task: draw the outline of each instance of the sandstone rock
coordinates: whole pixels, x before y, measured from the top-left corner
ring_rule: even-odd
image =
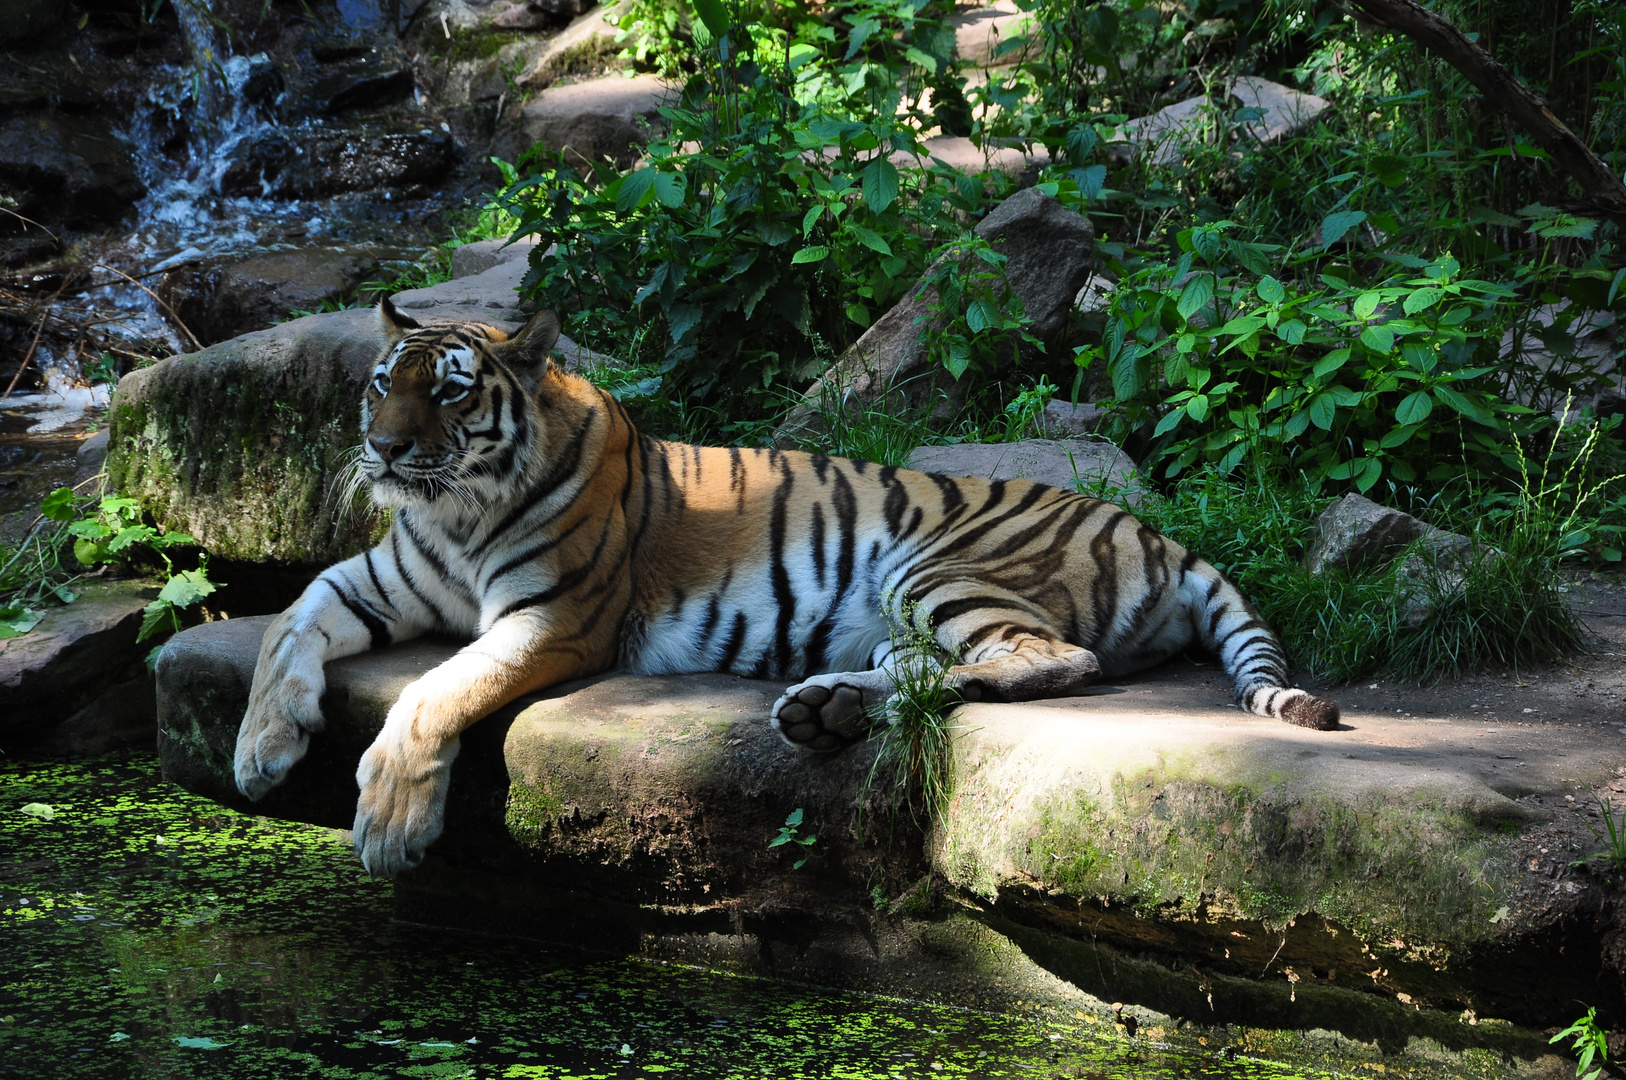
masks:
[[[1070,491],[1103,492],[1107,498],[1132,506],[1139,504],[1141,492],[1134,462],[1115,445],[1097,440],[1067,440],[1036,439],[1004,444],[962,444],[918,447],[909,455],[908,468],[950,476],[971,476],[1002,480],[1025,478]]]
[[[43,620],[27,635],[0,640],[0,747],[54,748],[61,751],[94,752],[115,746],[135,728],[136,741],[151,737],[154,708],[151,684],[142,661],[152,645],[135,642],[144,607],[158,594],[156,588],[146,581],[93,581],[75,586],[81,593],[71,605],[45,607]]]
[[[615,54],[622,48],[616,41],[618,31],[617,23],[626,7],[623,2],[606,7],[589,10],[577,18],[547,44],[518,80],[520,85],[532,89],[545,89],[565,75],[598,74],[607,66],[613,66]]]
[[[1306,128],[1331,107],[1327,100],[1254,76],[1242,76],[1233,81],[1223,102],[1200,96],[1163,108],[1156,113],[1126,123],[1122,130],[1129,152],[1149,152],[1153,164],[1166,165],[1181,160],[1191,145],[1204,139],[1204,133],[1219,123],[1226,123],[1237,107],[1263,110],[1258,117],[1242,121],[1226,138],[1244,137],[1266,143],[1282,140]]]
[[[535,237],[527,237],[511,243],[503,240],[483,240],[465,244],[455,249],[452,254],[452,275],[455,280],[479,274],[500,264],[518,261],[524,263],[537,242]]]
[[[953,713],[955,796],[924,835],[903,815],[882,826],[886,791],[866,788],[875,746],[813,759],[780,745],[763,719],[779,685],[714,675],[656,678],[612,674],[552,688],[514,703],[469,729],[452,769],[446,831],[420,867],[396,880],[401,912],[454,925],[519,928],[525,935],[776,975],[899,991],[933,954],[931,994],[984,1003],[1014,971],[994,959],[1021,950],[1052,974],[1047,994],[1092,994],[1206,1022],[1321,1029],[1401,1048],[1414,1037],[1458,1047],[1500,1026],[1462,1024],[1461,1011],[1543,1026],[1593,977],[1575,956],[1597,956],[1596,902],[1553,902],[1549,880],[1525,874],[1521,835],[1551,817],[1529,794],[1604,784],[1626,752],[1600,749],[1595,732],[1556,725],[1502,736],[1495,749],[1524,763],[1515,777],[1486,748],[1482,723],[1363,715],[1342,731],[1312,732],[1237,713],[1225,678],[1099,687],[1078,698],[1014,705],[970,704]],[[231,781],[232,749],[265,619],[198,626],[168,644],[159,662],[159,742],[166,775],[190,790],[248,810]],[[407,682],[454,653],[454,644],[423,641],[329,664],[324,727],[288,780],[253,811],[343,828],[353,820],[355,763]],[[975,948],[949,947],[926,890],[913,902],[920,915],[877,915],[871,887],[899,896],[928,869],[949,910],[971,913],[985,928]],[[799,871],[765,842],[797,806],[819,857]]]
[[[1020,10],[1014,0],[995,0],[984,7],[958,10],[945,20],[955,33],[957,56],[975,66],[1018,63],[1039,50],[1031,45],[1026,49],[999,48],[1014,37],[1034,36],[1036,27],[1032,13]]]
[[[117,222],[145,192],[128,145],[99,120],[90,116],[38,112],[12,117],[0,123],[0,195],[14,200],[15,212],[46,224],[60,223],[78,227]]]
[[[1042,434],[1049,438],[1067,438],[1091,434],[1098,428],[1106,413],[1094,403],[1082,402],[1076,405],[1067,400],[1053,400],[1048,403],[1038,422],[1038,426]]]
[[[1074,299],[1088,276],[1093,253],[1093,229],[1088,220],[1034,188],[1027,188],[1006,199],[976,227],[976,232],[1007,258],[1004,271],[1014,293],[1022,299],[1034,336],[1051,342],[1065,329]],[[820,424],[816,406],[832,388],[856,407],[887,399],[902,409],[918,408],[942,392],[953,393],[954,383],[945,372],[928,370],[928,352],[921,339],[931,317],[929,291],[911,291],[868,329],[804,395],[804,403],[792,411],[776,434],[778,445],[791,445]]]
[[[608,158],[616,162],[618,168],[628,168],[637,157],[637,148],[645,144],[650,127],[661,122],[657,109],[675,95],[672,88],[654,75],[642,75],[632,78],[610,76],[564,86],[552,86],[514,112],[505,115],[492,142],[493,154],[511,160],[540,142],[544,147],[595,162]]]
[[[249,332],[266,329],[296,311],[319,311],[326,302],[342,301],[376,273],[385,262],[408,256],[404,251],[364,245],[309,247],[245,255],[219,262],[188,265],[165,273],[157,291],[202,346],[210,345]]]

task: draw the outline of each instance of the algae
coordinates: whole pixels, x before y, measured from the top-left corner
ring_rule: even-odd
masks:
[[[182,792],[160,779],[152,754],[76,764],[0,764],[0,921],[6,945],[0,960],[0,1068],[30,1077],[478,1077],[621,1080],[645,1077],[908,1078],[917,1077],[1286,1078],[1310,1075],[1237,1056],[1236,1045],[1201,1054],[1171,1049],[1150,1035],[1105,1031],[1094,1020],[999,1016],[896,1000],[826,992],[627,959],[608,960],[557,949],[399,924],[391,919],[392,886],[363,877],[342,832],[244,816]],[[53,807],[49,820],[20,808],[33,802]]]

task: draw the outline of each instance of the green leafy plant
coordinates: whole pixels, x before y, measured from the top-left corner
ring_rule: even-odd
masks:
[[[948,716],[961,699],[948,683],[949,659],[938,644],[925,612],[913,603],[903,602],[899,618],[889,617],[893,647],[889,668],[895,692],[871,712],[878,748],[866,785],[866,793],[878,776],[888,776],[916,822],[935,821],[947,804],[952,791],[953,731]],[[890,597],[883,597],[883,611],[892,611]]]
[[[1587,1014],[1579,1018],[1568,1027],[1550,1038],[1549,1043],[1556,1044],[1568,1039],[1573,1039],[1570,1050],[1577,1055],[1576,1076],[1581,1080],[1596,1080],[1602,1074],[1602,1065],[1607,1059],[1607,1031],[1597,1023],[1597,1011],[1595,1007],[1588,1007]]]
[[[138,501],[107,494],[96,500],[81,499],[70,487],[53,490],[41,503],[41,517],[22,547],[0,572],[0,582],[12,594],[0,612],[0,639],[30,631],[43,616],[34,606],[48,599],[68,605],[79,596],[67,586],[89,569],[112,563],[127,563],[142,557],[155,557],[162,562],[166,579],[157,597],[145,607],[136,641],[146,641],[182,629],[181,613],[215,592],[219,586],[208,578],[207,555],[202,555],[197,569],[175,569],[169,549],[198,545],[194,536],[147,525]],[[63,562],[64,548],[71,552],[74,568]]]
[[[775,837],[767,843],[770,849],[792,844],[799,846],[801,850],[799,857],[791,869],[799,869],[813,857],[811,849],[818,839],[816,834],[800,835],[799,829],[804,819],[803,809],[798,807],[789,814]]]

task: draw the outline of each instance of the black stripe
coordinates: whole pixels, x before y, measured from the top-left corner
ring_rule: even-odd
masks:
[[[539,503],[559,489],[576,471],[580,463],[587,435],[592,427],[597,413],[589,411],[579,428],[572,434],[564,449],[548,470],[503,519],[481,542],[468,552],[471,557],[479,555]]]
[[[393,601],[384,587],[376,571],[373,560],[373,550],[369,549],[363,555],[371,582],[379,598],[393,610],[398,611]]]
[[[781,480],[774,493],[770,515],[770,571],[773,594],[778,607],[775,636],[775,654],[778,672],[789,670],[793,653],[789,630],[795,617],[796,599],[785,563],[785,538],[787,523],[787,503],[794,484],[794,475],[787,462],[780,461]]]
[[[533,561],[561,543],[575,532],[588,519],[584,517],[578,519],[564,530],[552,538],[522,549],[503,563],[486,577],[486,588],[489,589],[492,582],[525,564]]]
[[[432,599],[421,590],[400,556],[398,536],[401,530],[391,529],[390,538],[393,559],[395,563],[397,572],[411,593],[433,614],[439,626],[449,628],[450,624],[444,613]]]
[[[825,525],[822,504],[815,502],[812,508],[811,523],[811,554],[814,565],[816,584],[821,590],[824,586],[825,570]]]
[[[717,671],[731,671],[743,645],[747,628],[747,620],[744,611],[736,612],[735,619],[729,636],[725,642],[722,656],[719,661]]]
[[[372,649],[379,649],[389,646],[392,642],[391,635],[382,619],[358,600],[353,599],[332,580],[322,576],[322,581],[329,586],[344,606],[369,631]]]

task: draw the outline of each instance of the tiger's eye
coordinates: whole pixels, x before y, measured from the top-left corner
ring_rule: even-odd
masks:
[[[381,395],[387,395],[391,385],[390,377],[386,374],[381,373],[375,377],[373,384],[375,390]]]

